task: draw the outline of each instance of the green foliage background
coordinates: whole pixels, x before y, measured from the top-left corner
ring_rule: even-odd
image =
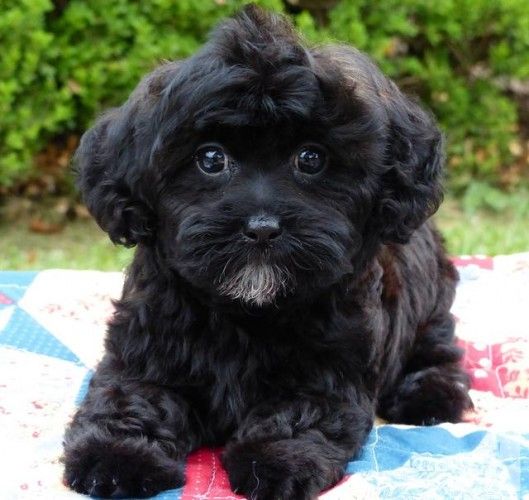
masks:
[[[509,82],[529,80],[529,1],[523,0],[341,0],[329,11],[327,24],[319,26],[309,12],[299,9],[292,17],[310,42],[340,41],[350,43],[369,53],[408,92],[418,95],[436,114],[449,139],[449,175],[453,188],[463,190],[475,177],[485,183],[504,186],[518,181],[529,169],[528,136],[522,125],[524,109],[509,90]],[[194,52],[205,39],[212,25],[248,2],[240,0],[39,0],[0,0],[0,186],[9,187],[36,175],[34,156],[58,136],[81,132],[103,108],[122,102],[142,75],[162,60],[185,57]],[[261,0],[254,2],[276,10],[285,10],[282,0]]]

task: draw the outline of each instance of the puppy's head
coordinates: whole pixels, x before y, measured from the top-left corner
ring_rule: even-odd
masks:
[[[161,264],[183,276],[188,282],[215,297],[263,306],[286,296],[307,297],[357,271],[380,242],[407,242],[412,232],[434,212],[440,201],[441,137],[431,117],[399,91],[363,54],[348,48],[306,49],[285,19],[250,6],[218,27],[200,53],[182,62],[165,64],[146,77],[124,105],[105,114],[84,136],[76,156],[80,186],[89,210],[115,243],[154,247]]]

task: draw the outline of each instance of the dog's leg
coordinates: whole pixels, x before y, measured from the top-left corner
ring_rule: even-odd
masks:
[[[121,497],[125,496],[144,497],[150,496],[161,490],[173,488],[183,484],[183,468],[185,457],[197,441],[190,428],[190,411],[185,402],[169,390],[139,381],[125,380],[118,375],[98,370],[91,383],[88,394],[66,432],[64,442],[65,483],[78,492],[107,497]]]
[[[362,405],[340,402],[335,404],[323,401],[317,403],[299,400],[288,403],[272,402],[261,405],[250,413],[227,446],[223,455],[223,464],[227,470],[232,488],[254,500],[265,499],[311,499],[316,497],[320,491],[335,484],[343,476],[345,464],[358,452],[373,424],[373,407],[366,397]]]
[[[406,366],[400,379],[394,387],[382,394],[378,409],[380,416],[392,422],[419,425],[434,425],[441,422],[460,422],[465,410],[472,408],[472,403],[468,394],[469,379],[463,370],[460,363],[462,352],[454,343],[454,320],[449,313],[432,318],[429,322],[419,327],[411,358]]]

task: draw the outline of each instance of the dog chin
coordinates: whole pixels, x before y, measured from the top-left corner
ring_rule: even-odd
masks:
[[[232,275],[227,277],[218,284],[218,290],[220,294],[246,303],[251,305],[260,306],[271,304],[277,297],[285,294],[288,288],[293,286],[291,274],[283,267],[274,264],[258,263],[246,265]]]

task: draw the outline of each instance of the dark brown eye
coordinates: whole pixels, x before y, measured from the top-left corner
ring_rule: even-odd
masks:
[[[212,145],[202,147],[196,152],[194,157],[196,166],[205,173],[211,175],[221,173],[228,165],[228,157],[221,147]]]
[[[314,175],[322,171],[326,165],[326,155],[324,151],[314,146],[305,146],[299,151],[294,160],[296,168],[301,172],[310,175]]]

